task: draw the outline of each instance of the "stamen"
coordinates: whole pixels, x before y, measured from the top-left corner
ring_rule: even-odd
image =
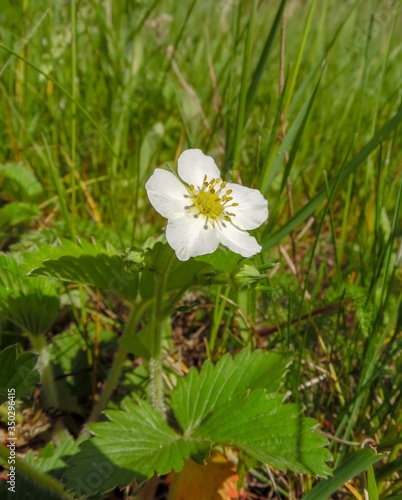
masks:
[[[229,206],[238,206],[238,203],[232,203],[228,205],[234,198],[229,195],[233,192],[230,188],[222,193],[222,191],[228,184],[219,177],[208,180],[208,178],[205,174],[201,187],[194,186],[193,184],[189,185],[189,195],[183,195],[192,199],[194,204],[185,206],[186,210],[192,209],[191,213],[198,212],[193,215],[195,219],[200,215],[205,216],[205,224],[204,229],[208,229],[210,224],[215,227],[215,224],[224,224],[223,221],[231,222],[231,218],[236,215],[226,211]]]

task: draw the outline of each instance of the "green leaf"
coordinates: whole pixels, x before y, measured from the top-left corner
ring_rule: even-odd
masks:
[[[59,295],[53,283],[48,280],[27,277],[22,275],[19,270],[17,261],[8,255],[0,255],[0,264],[2,271],[0,278],[0,316],[13,323],[20,329],[22,333],[30,333],[36,335],[44,333],[49,329],[57,317],[59,309]]]
[[[288,468],[298,472],[307,471],[312,474],[324,476],[331,472],[325,462],[331,459],[329,451],[324,447],[328,441],[321,435],[312,432],[317,423],[313,420],[300,417],[298,408],[294,405],[282,405],[283,397],[275,393],[286,368],[286,359],[279,354],[256,351],[252,353],[246,350],[233,359],[227,354],[214,366],[209,362],[205,363],[199,374],[195,369],[191,369],[187,376],[179,381],[172,393],[172,407],[184,434],[193,444],[192,457],[198,461],[204,460],[208,454],[211,447],[219,444],[232,446],[261,461],[283,470]]]
[[[169,291],[180,289],[188,288],[196,284],[202,284],[205,271],[212,267],[205,262],[199,262],[194,259],[192,259],[183,262],[176,259],[173,263],[169,273],[166,286],[166,290]]]
[[[24,458],[24,462],[43,473],[47,473],[51,472],[51,475],[60,479],[65,471],[66,467],[72,456],[79,452],[79,441],[76,441],[70,437],[56,446],[52,443],[48,443],[40,452],[37,456],[32,450],[29,450]]]
[[[26,223],[38,217],[40,213],[39,209],[36,206],[29,203],[25,203],[14,201],[0,208],[0,232],[6,232],[11,228],[20,224]]]
[[[196,427],[212,412],[228,401],[253,389],[263,388],[267,392],[274,392],[278,390],[283,376],[286,370],[289,358],[277,353],[264,353],[259,350],[253,352],[246,349],[233,359],[229,354],[224,355],[215,366],[209,360],[204,364],[200,373],[193,367],[185,377],[180,379],[172,394],[172,405],[175,410],[175,415],[182,429],[189,433]]]
[[[246,453],[250,456],[281,470],[291,469],[296,472],[307,472],[314,475],[325,476],[332,472],[325,462],[331,460],[331,455],[325,447],[328,439],[313,431],[317,424],[316,420],[300,417],[298,406],[289,404],[282,405],[283,397],[276,394],[266,394],[264,390],[260,389],[230,400],[214,409],[192,434],[198,452],[205,453],[205,444],[209,442],[212,445],[219,443],[229,445]]]
[[[53,295],[49,295],[43,292],[43,286],[41,290],[35,290],[31,293],[26,294],[22,292],[15,294],[11,294],[5,299],[0,297],[0,316],[12,322],[20,329],[22,333],[29,333],[35,335],[39,335],[47,332],[54,322],[58,314],[59,308],[59,298]]]
[[[200,256],[195,258],[196,261],[203,262],[210,264],[216,271],[221,272],[225,272],[230,274],[236,267],[240,260],[245,260],[237,254],[230,251],[224,248],[220,247],[216,251],[211,254]]]
[[[134,333],[130,335],[123,336],[119,339],[119,343],[124,347],[124,349],[138,357],[148,360],[151,358],[151,350],[150,341],[152,338],[153,333],[152,330],[152,324],[148,324],[140,331]]]
[[[134,262],[125,260],[124,255],[118,255],[112,246],[104,247],[81,240],[76,243],[69,240],[62,240],[60,247],[39,245],[38,252],[27,256],[26,261],[41,266],[36,267],[29,272],[29,276],[44,276],[69,282],[85,284],[108,291],[130,300],[136,297],[138,289],[138,276],[139,266],[135,266]],[[44,255],[48,255],[47,259],[43,260]],[[37,261],[42,261],[40,265]]]
[[[78,257],[84,255],[88,255],[95,256],[99,254],[114,255],[120,255],[119,253],[111,244],[107,243],[105,245],[101,244],[94,240],[90,242],[77,237],[75,241],[60,237],[54,245],[38,244],[30,251],[24,252],[24,259],[20,269],[27,273],[33,268],[40,267],[44,260],[56,260],[64,256]]]
[[[379,500],[379,496],[378,489],[374,472],[374,470],[372,465],[370,465],[367,470],[367,489],[369,496],[370,500]]]
[[[328,443],[323,436],[311,430],[317,425],[314,420],[300,417],[296,405],[283,405],[283,396],[276,393],[287,366],[287,359],[279,354],[243,351],[236,358],[226,355],[214,366],[208,361],[199,373],[194,368],[173,388],[171,400],[173,412],[182,429],[182,435],[178,434],[148,403],[142,401],[137,405],[130,402],[123,411],[107,411],[109,422],[95,424],[90,428],[96,437],[81,444],[81,452],[71,459],[75,466],[67,472],[69,488],[80,494],[89,495],[97,491],[105,492],[117,486],[123,487],[134,480],[142,481],[151,477],[154,473],[165,474],[172,470],[181,471],[185,459],[190,456],[200,462],[205,460],[214,446],[232,446],[259,460],[283,469],[289,468],[295,471],[324,476],[331,472],[325,462],[331,459],[329,451],[323,447]],[[86,479],[94,473],[97,479],[93,488]]]
[[[18,457],[14,457],[15,477],[14,484],[8,484],[7,481],[0,481],[0,498],[10,500],[18,499],[19,500],[24,500],[28,498],[34,500],[40,500],[44,499],[51,500],[73,500],[72,495],[67,492],[61,482],[57,480],[49,474],[44,473],[34,466],[30,464],[30,460],[22,459]],[[1,444],[0,447],[0,462],[7,461],[10,456],[10,450]],[[64,443],[60,447],[65,450]],[[12,491],[9,487],[13,487]]]
[[[135,298],[138,290],[138,272],[134,272],[126,269],[124,259],[118,256],[110,256],[103,254],[99,254],[95,256],[87,255],[83,255],[79,257],[63,256],[56,260],[48,260],[44,261],[42,267],[34,269],[29,273],[32,276],[43,276],[57,279],[68,282],[86,284],[103,290],[107,290],[117,295],[130,300]]]
[[[36,384],[39,382],[39,372],[34,368],[36,364],[38,356],[31,352],[27,352],[20,354],[17,345],[13,345],[6,348],[0,352],[0,405],[8,400],[8,389],[15,389],[14,395],[16,399],[20,399],[24,397],[29,397]]]
[[[117,486],[123,487],[134,480],[142,481],[151,477],[155,471],[164,475],[172,470],[180,470],[183,466],[183,460],[189,456],[189,446],[163,419],[148,403],[142,401],[137,404],[129,402],[123,412],[114,410],[105,412],[111,422],[98,423],[91,425],[90,430],[95,434],[95,438],[85,441],[80,447],[82,452],[72,458],[72,462],[75,466],[67,471],[67,487],[78,494],[89,495],[97,491],[106,492]],[[92,474],[92,481],[88,480]]]
[[[50,490],[33,479],[27,476],[17,469],[16,476],[15,487],[14,491],[8,491],[9,486],[6,481],[0,481],[0,498],[3,500],[27,500],[28,497],[31,500],[63,500],[69,497],[62,496]]]
[[[19,272],[17,260],[12,257],[8,254],[0,254],[0,266],[1,270],[0,277],[0,286],[4,287],[7,291],[10,290],[27,290],[30,288],[24,288],[24,279],[20,272]]]
[[[369,467],[383,458],[384,454],[377,454],[376,450],[370,447],[361,450],[349,458],[333,472],[333,477],[326,479],[314,487],[308,494],[303,497],[303,500],[325,500],[327,499],[348,481],[364,471]]]
[[[155,292],[155,274],[160,274],[166,272],[166,263],[173,261],[169,269],[168,276],[166,282],[166,291],[169,292],[176,290],[185,289],[197,284],[204,284],[205,271],[210,269],[213,270],[207,262],[202,262],[195,259],[191,259],[183,262],[175,258],[172,248],[168,245],[166,241],[150,241],[151,246],[147,248],[144,253],[144,268],[141,273],[139,289],[143,299],[151,298]]]
[[[95,342],[101,352],[109,351],[113,352],[116,348],[117,341],[116,336],[112,331],[100,329],[96,330],[95,324],[89,324],[85,336],[77,329],[70,328],[56,335],[49,346],[50,358],[53,368],[57,393],[59,394],[59,405],[60,409],[70,413],[82,414],[85,410],[79,401],[85,399],[92,389],[92,367],[94,362],[93,355]]]
[[[13,198],[19,201],[27,201],[34,202],[43,195],[43,187],[34,174],[27,166],[20,164],[4,164],[0,166],[0,178],[3,177],[3,183],[2,190],[12,195]]]

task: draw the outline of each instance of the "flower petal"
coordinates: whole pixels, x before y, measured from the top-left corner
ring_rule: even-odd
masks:
[[[220,229],[220,239],[222,244],[226,246],[232,251],[241,255],[244,257],[250,257],[260,252],[262,248],[257,242],[255,238],[250,235],[245,231],[240,230],[231,223],[225,223],[221,222]]]
[[[206,217],[192,213],[186,212],[182,214],[177,214],[169,218],[166,230],[166,237],[168,242],[175,251],[178,260],[185,261],[192,257],[211,253],[215,251],[219,244],[219,238],[217,230],[209,223],[206,223]]]
[[[227,183],[226,188],[233,191],[230,195],[233,199],[233,203],[238,203],[238,206],[233,207],[228,205],[227,211],[236,214],[232,219],[233,224],[239,228],[245,230],[250,230],[259,227],[268,217],[268,203],[259,190],[250,188],[232,183]]]
[[[150,202],[157,212],[159,212],[162,216],[167,218],[176,213],[185,211],[185,207],[189,202],[187,189],[172,173],[162,169],[157,168],[149,179],[145,185]]]
[[[199,149],[191,149],[183,151],[183,152],[178,159],[178,173],[181,179],[190,185],[191,184],[200,189],[204,180],[204,176],[206,175],[208,180],[215,179],[220,177],[220,172],[212,157],[207,156]]]

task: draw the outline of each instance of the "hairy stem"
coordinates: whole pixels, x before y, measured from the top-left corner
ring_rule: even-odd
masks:
[[[150,375],[151,381],[151,401],[154,408],[158,413],[164,417],[166,416],[166,410],[164,398],[163,375],[162,342],[162,334],[161,330],[163,302],[166,281],[174,256],[173,251],[163,270],[155,276],[155,284],[156,286],[154,308],[152,318],[152,333],[153,337],[151,343]]]

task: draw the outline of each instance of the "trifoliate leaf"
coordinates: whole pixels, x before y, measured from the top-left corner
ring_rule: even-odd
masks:
[[[182,437],[178,435],[148,403],[141,400],[140,404],[128,403],[126,408],[122,411],[113,410],[105,412],[111,421],[93,424],[89,429],[95,434],[95,438],[86,441],[80,446],[81,452],[72,458],[72,462],[75,466],[67,471],[67,486],[78,494],[89,495],[98,491],[105,492],[117,486],[123,487],[135,480],[142,481],[151,477],[156,470],[159,474],[165,474],[173,470],[182,470],[184,459],[189,458],[189,446]]]
[[[210,448],[219,444],[232,446],[261,461],[283,470],[288,468],[298,472],[308,472],[315,475],[325,476],[331,472],[325,462],[331,460],[331,455],[325,447],[327,441],[322,435],[312,432],[317,423],[311,419],[300,417],[298,408],[294,405],[282,405],[283,397],[275,392],[286,368],[286,361],[280,354],[244,351],[233,359],[227,354],[214,366],[207,361],[199,373],[192,368],[187,376],[179,380],[177,386],[172,392],[172,408],[186,438],[193,446],[191,456],[201,463],[208,455]]]
[[[276,392],[286,368],[286,358],[276,353],[269,353],[244,351],[233,359],[227,354],[214,366],[208,361],[199,373],[194,369],[181,379],[172,392],[171,401],[173,413],[181,427],[181,434],[177,433],[147,402],[129,403],[124,410],[105,412],[111,421],[92,425],[91,430],[96,436],[82,444],[80,453],[72,459],[74,467],[67,472],[68,486],[78,494],[87,496],[97,491],[106,492],[117,486],[123,487],[135,480],[141,481],[151,477],[154,473],[165,474],[172,470],[179,471],[183,468],[184,461],[190,457],[199,463],[203,463],[208,457],[212,448],[219,446],[231,446],[258,460],[280,468],[324,476],[331,472],[326,463],[332,458],[325,446],[327,442],[323,436],[312,431],[316,424],[314,420],[300,417],[297,406],[283,404],[283,396]],[[87,477],[95,478],[90,485]]]

